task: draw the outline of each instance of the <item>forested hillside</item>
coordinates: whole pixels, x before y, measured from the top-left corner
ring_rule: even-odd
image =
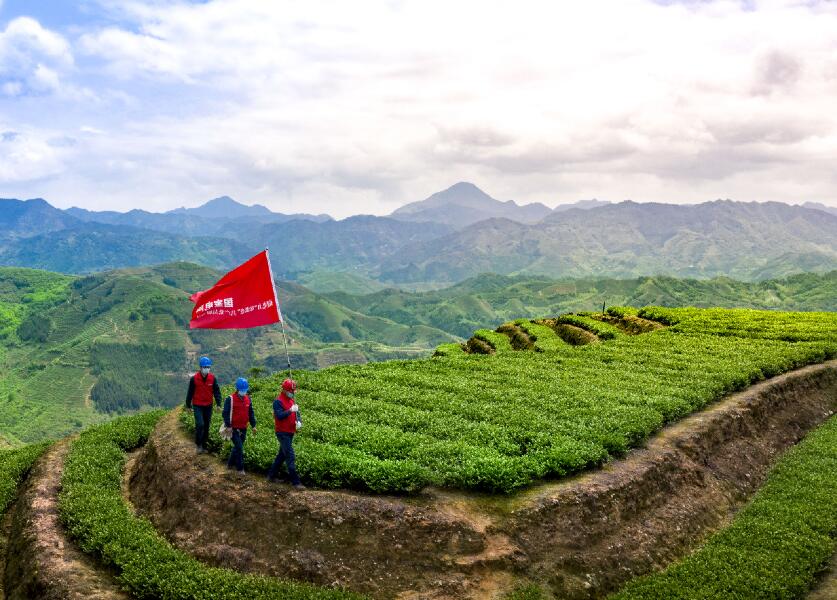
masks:
[[[506,219],[485,220],[440,239],[408,246],[392,256],[381,266],[381,278],[388,281],[457,281],[485,272],[572,277],[606,276],[625,277],[652,274],[662,274],[686,277],[710,277],[722,275],[749,280],[782,276],[801,271],[828,271],[837,267],[837,216],[823,211],[776,203],[751,203],[716,201],[695,205],[678,205],[627,202],[585,210],[571,210],[550,215],[534,225],[526,225]]]

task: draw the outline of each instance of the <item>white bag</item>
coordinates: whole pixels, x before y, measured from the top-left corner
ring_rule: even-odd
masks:
[[[232,427],[226,427],[222,420],[218,433],[222,440],[231,440],[232,438],[233,431]],[[230,403],[230,422],[232,425],[233,419],[234,399],[229,395]]]

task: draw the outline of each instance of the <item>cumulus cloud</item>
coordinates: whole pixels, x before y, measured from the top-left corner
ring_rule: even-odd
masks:
[[[531,0],[518,3],[426,0],[371,0],[361,3],[321,0],[278,5],[257,0],[212,0],[208,2],[145,2],[123,0],[104,3],[115,18],[108,26],[88,27],[72,39],[76,70],[99,77],[96,94],[111,101],[111,110],[93,109],[62,133],[77,141],[63,158],[68,172],[42,184],[57,203],[129,207],[139,201],[162,208],[194,203],[224,193],[284,210],[384,213],[463,179],[473,180],[497,197],[551,203],[592,197],[693,202],[722,196],[746,200],[837,201],[832,165],[837,157],[837,118],[830,104],[837,93],[835,39],[837,3],[778,0],[691,2],[605,0],[570,4]],[[12,97],[62,84],[74,56],[54,42],[50,61],[29,59],[17,70],[27,76],[0,79],[0,88]],[[49,125],[32,114],[31,130]]]
[[[45,136],[40,133],[27,131],[23,132],[11,130],[8,125],[0,122],[0,168],[0,182],[6,185],[23,184],[61,174],[66,169],[64,148],[53,143],[49,136]]]
[[[60,87],[59,71],[73,66],[73,59],[69,44],[62,36],[41,26],[36,20],[26,17],[19,17],[9,22],[0,34],[0,89],[5,96],[17,96],[25,94],[44,94],[57,91]]]

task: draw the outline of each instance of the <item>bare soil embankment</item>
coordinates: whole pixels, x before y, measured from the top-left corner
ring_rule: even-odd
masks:
[[[837,599],[837,552],[833,557],[826,572],[822,574],[817,584],[811,592],[806,598],[806,600],[833,600]]]
[[[9,517],[9,537],[3,578],[6,600],[30,600],[34,598],[48,600],[128,600],[128,596],[119,590],[118,585],[110,574],[98,566],[93,559],[80,551],[68,538],[60,522],[58,510],[58,496],[63,465],[70,443],[65,440],[52,446],[35,464]]]
[[[337,584],[381,598],[493,598],[521,582],[534,582],[560,598],[601,598],[634,576],[658,569],[689,552],[710,533],[724,524],[761,485],[777,457],[837,409],[837,360],[802,369],[762,382],[660,432],[647,445],[597,471],[566,481],[543,484],[506,499],[430,489],[415,499],[332,491],[293,492],[287,485],[272,486],[256,475],[241,480],[229,474],[214,456],[196,456],[189,438],[178,428],[176,412],[163,419],[129,474],[130,497],[139,513],[146,515],[176,545],[207,562],[253,572],[292,577],[327,585]]]

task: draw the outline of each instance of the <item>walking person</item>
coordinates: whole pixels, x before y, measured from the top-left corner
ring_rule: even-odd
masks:
[[[233,447],[227,463],[228,468],[235,468],[240,476],[245,475],[244,466],[243,446],[246,439],[248,423],[252,429],[252,433],[256,435],[256,419],[250,397],[247,393],[249,385],[246,379],[239,377],[236,382],[236,392],[225,399],[222,415],[225,426],[232,429],[232,441]]]
[[[197,454],[207,453],[206,445],[208,438],[213,409],[213,399],[217,406],[221,408],[221,394],[219,384],[216,377],[211,372],[212,360],[208,357],[204,356],[199,359],[199,370],[190,378],[186,400],[186,407],[193,411],[195,423],[195,441]]]
[[[279,443],[279,451],[268,473],[267,478],[269,482],[276,482],[282,463],[286,463],[291,482],[294,487],[301,490],[306,488],[301,484],[296,468],[293,444],[293,438],[297,430],[302,424],[299,414],[299,407],[295,400],[297,385],[292,379],[286,379],[282,385],[282,390],[273,403],[275,434]]]

